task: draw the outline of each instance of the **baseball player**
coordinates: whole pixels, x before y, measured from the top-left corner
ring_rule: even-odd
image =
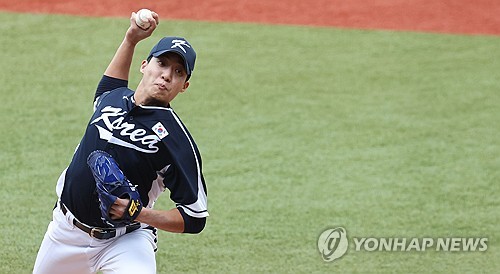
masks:
[[[195,142],[187,129],[170,105],[173,99],[188,88],[195,62],[196,54],[190,43],[179,37],[165,37],[154,46],[146,60],[142,61],[140,71],[143,75],[135,91],[127,87],[132,58],[137,43],[151,35],[159,23],[158,15],[154,12],[148,29],[144,30],[138,27],[135,22],[136,13],[132,13],[129,27],[122,42],[106,70],[96,90],[94,101],[94,113],[68,167],[60,175],[56,188],[58,200],[53,211],[53,219],[49,225],[39,250],[34,267],[34,273],[142,273],[156,273],[155,255],[158,229],[179,233],[199,233],[204,229],[207,215],[207,193],[203,175],[201,157]],[[155,201],[168,188],[170,197],[176,206],[169,210],[153,209]]]

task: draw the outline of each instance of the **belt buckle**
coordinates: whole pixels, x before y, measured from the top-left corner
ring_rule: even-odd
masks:
[[[97,236],[96,233],[100,233],[102,236],[103,230],[97,227],[93,227],[90,232],[90,235],[91,237],[99,239],[100,237]]]

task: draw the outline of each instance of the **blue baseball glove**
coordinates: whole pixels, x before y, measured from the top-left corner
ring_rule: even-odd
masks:
[[[132,223],[139,214],[143,206],[138,192],[135,186],[130,183],[118,166],[115,160],[107,152],[96,150],[89,155],[87,162],[92,172],[95,179],[98,196],[100,202],[101,218],[102,220],[111,226],[116,227],[124,226]],[[125,213],[118,219],[111,219],[110,210],[118,197],[130,200]]]

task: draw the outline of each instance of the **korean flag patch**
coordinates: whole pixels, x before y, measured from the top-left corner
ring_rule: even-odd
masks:
[[[162,139],[169,135],[168,131],[165,128],[161,122],[158,122],[158,123],[154,125],[152,129],[159,138]]]

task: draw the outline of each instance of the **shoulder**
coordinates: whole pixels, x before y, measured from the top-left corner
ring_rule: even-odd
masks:
[[[143,118],[143,122],[157,134],[162,140],[169,136],[167,140],[173,138],[184,137],[187,130],[182,122],[172,108],[168,107],[141,106],[140,106],[141,111],[146,114]]]
[[[94,98],[95,99],[102,95],[103,93],[122,87],[127,87],[128,85],[128,81],[126,80],[115,78],[105,75],[103,75],[98,85]]]
[[[134,91],[126,87],[121,87],[105,92],[96,98],[94,104],[94,110],[98,108],[99,106],[103,104],[107,104],[109,102],[115,102],[119,100],[132,100],[132,96],[134,92]]]
[[[124,95],[125,96],[129,96],[133,94],[134,92],[134,91],[126,87],[120,87],[106,92],[101,95],[100,97],[105,98],[103,97],[110,98],[117,98],[122,99]]]

